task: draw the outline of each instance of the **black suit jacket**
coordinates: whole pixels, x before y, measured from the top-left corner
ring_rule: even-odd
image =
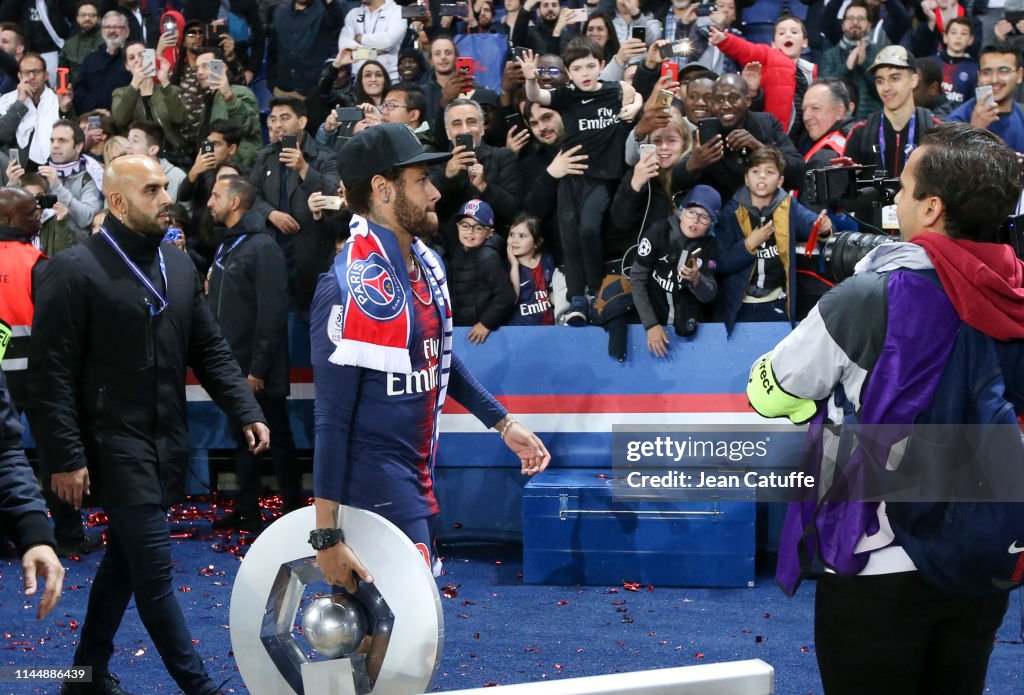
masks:
[[[161,273],[155,239],[138,235],[109,216],[105,225],[127,254],[165,294],[169,305],[155,318],[146,304],[155,304],[153,297],[100,234],[55,256],[37,289],[29,369],[29,395],[38,417],[32,422],[44,478],[55,472],[72,472],[88,465],[93,503],[108,505],[172,504],[183,497],[189,458],[185,385],[189,366],[216,403],[240,423],[266,422],[208,306],[198,276],[189,256],[169,244],[159,244],[166,269]]]
[[[310,167],[305,179],[300,182],[294,170],[287,171],[286,193],[289,214],[298,222],[301,232],[292,236],[286,236],[277,231],[276,227],[270,227],[282,248],[293,274],[293,292],[299,309],[306,309],[311,302],[319,274],[327,270],[334,255],[334,239],[323,231],[323,227],[315,223],[309,210],[307,201],[310,194],[316,191],[329,195],[336,195],[340,180],[337,171],[337,157],[333,150],[317,144],[312,136],[304,135],[301,148]],[[252,210],[265,221],[274,210],[280,210],[280,191],[282,168],[274,146],[265,146],[258,154],[250,174],[250,182],[257,188],[257,202]]]

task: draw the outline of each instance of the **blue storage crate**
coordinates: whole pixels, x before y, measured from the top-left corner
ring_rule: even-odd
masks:
[[[755,491],[747,488],[652,491],[639,492],[626,486],[624,479],[596,469],[549,470],[532,478],[525,488],[523,503],[524,580],[528,583],[570,585],[618,585],[625,581],[665,586],[750,587],[754,585],[755,523]]]

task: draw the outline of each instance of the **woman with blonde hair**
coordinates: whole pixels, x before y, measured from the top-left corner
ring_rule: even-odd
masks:
[[[108,139],[104,145],[103,152],[104,164],[109,165],[115,159],[128,153],[128,140],[123,136],[113,136]]]
[[[646,145],[641,145],[641,157],[631,171],[627,172],[620,185],[610,208],[611,224],[622,233],[628,234],[635,239],[639,233],[654,223],[671,215],[674,211],[671,186],[672,170],[692,148],[692,133],[681,115],[673,111],[666,126],[654,131],[650,136]]]

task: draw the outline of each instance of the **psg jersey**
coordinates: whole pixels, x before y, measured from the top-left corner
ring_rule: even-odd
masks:
[[[551,290],[554,262],[550,254],[542,254],[540,261],[536,267],[531,269],[520,263],[519,268],[520,285],[518,289],[519,293],[515,311],[508,325],[554,325],[554,316],[551,298]]]

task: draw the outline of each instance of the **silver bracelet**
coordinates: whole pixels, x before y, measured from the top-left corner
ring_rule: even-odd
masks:
[[[519,423],[519,421],[513,417],[509,417],[505,424],[502,428],[500,434],[501,439],[504,440],[508,431],[513,424]]]

